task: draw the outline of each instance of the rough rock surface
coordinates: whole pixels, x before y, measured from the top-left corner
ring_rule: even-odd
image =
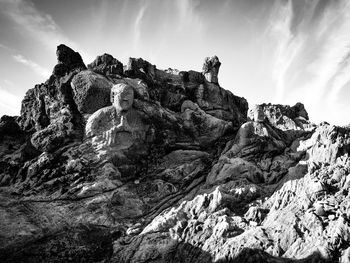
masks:
[[[88,65],[88,68],[93,70],[94,72],[108,76],[119,76],[123,75],[123,64],[112,56],[106,53],[101,56],[98,56],[92,63]]]
[[[73,70],[76,69],[85,69],[86,67],[79,53],[74,51],[70,48],[62,44],[57,47],[57,49],[56,54],[58,62],[56,66],[54,67],[53,71],[53,75],[61,77]]]
[[[74,100],[78,108],[79,112],[91,114],[103,107],[111,105],[110,98],[110,92],[112,85],[110,81],[101,75],[95,73],[87,70],[88,71],[82,71],[75,75],[71,83],[74,96]]]
[[[350,127],[337,127],[324,123],[317,125],[310,122],[304,106],[299,103],[294,106],[263,104],[252,107],[248,114],[248,102],[220,87],[217,79],[220,63],[218,57],[206,58],[202,73],[194,71],[162,70],[142,59],[131,58],[126,66],[108,54],[100,56],[86,68],[79,54],[64,45],[60,45],[57,52],[58,62],[49,80],[29,90],[22,103],[21,117],[2,116],[0,122],[0,262],[350,262],[350,157]]]
[[[221,63],[216,55],[212,57],[207,57],[205,60],[203,67],[203,73],[205,77],[208,82],[217,83],[218,83],[218,77],[219,69],[221,65]]]

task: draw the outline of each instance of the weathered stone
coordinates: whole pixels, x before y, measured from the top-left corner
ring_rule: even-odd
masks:
[[[195,136],[196,140],[199,144],[204,146],[210,144],[215,141],[221,137],[225,134],[232,130],[232,123],[228,122],[205,113],[204,111],[192,104],[192,106],[188,107],[189,104],[186,105],[182,104],[182,108],[183,112],[182,112],[181,116],[184,122],[184,127],[188,130]]]
[[[81,113],[87,113],[91,114],[100,109],[107,106],[111,105],[110,98],[110,94],[112,86],[112,83],[102,76],[91,71],[82,71],[73,77],[71,84],[74,96],[74,100],[78,108]]]
[[[56,52],[58,64],[54,67],[53,74],[54,75],[58,77],[61,77],[73,70],[76,69],[86,69],[86,67],[79,53],[74,51],[70,48],[62,44],[58,46],[57,45],[57,50]]]
[[[113,76],[118,75],[120,76],[123,75],[123,64],[112,56],[106,53],[102,55],[97,57],[92,63],[87,66],[88,68],[89,69],[97,73],[109,76]]]
[[[196,103],[207,113],[221,119],[231,121],[235,126],[239,126],[247,120],[246,113],[247,115],[248,105],[247,101],[243,98],[238,97],[234,95],[230,92],[213,83],[206,83],[200,85],[196,88],[195,93]]]
[[[326,124],[321,124],[317,128],[313,134],[310,139],[304,142],[300,145],[300,149],[307,150],[310,159],[314,162],[328,163],[332,163],[336,162],[337,158],[350,151],[350,141],[349,130],[345,128],[333,126]]]
[[[218,77],[219,69],[221,65],[221,63],[216,55],[212,57],[209,57],[205,58],[205,61],[203,65],[203,73],[207,81],[213,83],[218,83]]]
[[[249,109],[249,115],[251,119],[252,120],[256,122],[261,122],[265,121],[265,115],[263,109],[264,108],[260,105],[254,105],[253,108]]]
[[[124,79],[116,80],[113,82],[117,84],[122,83],[132,86],[134,90],[136,100],[137,99],[139,99],[148,101],[150,98],[148,91],[149,88],[145,82],[139,79],[123,78]]]
[[[0,119],[0,137],[2,137],[5,135],[9,135],[13,136],[18,135],[22,133],[22,131],[17,121],[18,118],[5,115],[3,115]]]
[[[258,207],[253,207],[255,206],[249,208],[249,209],[244,216],[247,221],[251,222],[255,222],[256,224],[257,225],[262,223],[269,211],[270,210],[260,208]]]
[[[129,58],[129,60],[125,70],[125,74],[128,76],[134,77],[138,77],[144,75],[151,76],[149,77],[154,78],[156,73],[156,66],[146,61],[141,58]]]
[[[254,105],[250,110],[249,108],[248,116],[251,120],[258,121],[264,121],[265,117],[271,124],[284,131],[289,130],[304,130],[308,131],[314,129],[314,125],[311,124],[308,120],[308,114],[305,109],[303,104],[297,103],[292,107],[283,105],[275,104],[268,104]]]
[[[68,261],[93,262],[102,261],[110,257],[112,252],[112,239],[110,233],[106,228],[90,225],[85,226],[84,225],[72,228],[64,228],[46,233],[39,236],[32,240],[27,240],[26,244],[21,246],[3,251],[0,256],[0,260],[3,262],[23,262],[23,260],[31,262],[70,262]],[[25,236],[26,232],[21,234]]]
[[[208,165],[208,160],[211,160],[209,154],[205,152],[190,150],[177,150],[167,155],[162,159],[160,164],[156,168],[156,173],[162,178],[168,182],[179,185],[185,184],[197,177],[207,169]]]

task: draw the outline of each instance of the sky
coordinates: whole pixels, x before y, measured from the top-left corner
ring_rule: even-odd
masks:
[[[297,102],[303,102],[311,120],[316,123],[323,121],[338,125],[350,124],[350,1],[344,0],[86,0],[0,0],[0,115],[19,115],[21,102],[27,90],[43,82],[49,77],[56,62],[55,48],[62,42],[81,54],[85,63],[89,65],[98,55],[109,53],[126,65],[129,57],[142,57],[160,69],[175,68],[181,70],[194,70],[201,71],[205,57],[217,55],[222,63],[219,74],[219,85],[238,96],[245,97],[251,106],[258,103],[273,103],[293,105]]]

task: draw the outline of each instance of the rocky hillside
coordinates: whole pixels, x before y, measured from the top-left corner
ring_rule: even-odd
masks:
[[[202,72],[169,69],[162,70],[142,59],[130,58],[127,66],[108,54],[103,54],[86,67],[79,53],[61,44],[57,49],[57,63],[50,78],[27,92],[22,102],[21,115],[16,117],[2,116],[0,124],[0,262],[265,262],[350,262],[350,128],[332,126],[326,123],[316,125],[310,122],[304,106],[299,103],[293,106],[265,104],[252,106],[249,110],[247,101],[220,87],[218,77],[220,62],[217,57],[205,58]]]

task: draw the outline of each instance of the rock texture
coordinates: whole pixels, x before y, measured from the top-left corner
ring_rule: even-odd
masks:
[[[316,125],[310,122],[304,106],[300,102],[293,106],[267,104],[255,105],[248,111],[248,102],[219,86],[218,74],[221,63],[216,56],[205,59],[202,72],[157,69],[155,65],[140,58],[130,58],[126,66],[108,54],[97,57],[86,69],[80,54],[61,44],[57,49],[57,63],[50,78],[27,92],[22,102],[21,117],[2,116],[0,123],[0,262],[350,262],[350,175],[350,127],[338,127],[323,123]]]
[[[106,53],[101,56],[98,56],[92,63],[88,65],[88,68],[92,70],[97,73],[108,76],[112,76],[114,77],[123,75],[123,64],[112,56]]]
[[[219,69],[221,65],[221,63],[216,55],[212,57],[207,57],[205,60],[203,67],[203,73],[205,77],[208,82],[217,83],[218,83],[218,77]]]
[[[112,86],[112,82],[108,80],[103,76],[90,71],[82,71],[77,74],[73,77],[71,84],[73,92],[73,97],[76,104],[79,112],[83,113],[87,113],[91,114],[103,107],[111,105],[110,98],[110,91]]]

